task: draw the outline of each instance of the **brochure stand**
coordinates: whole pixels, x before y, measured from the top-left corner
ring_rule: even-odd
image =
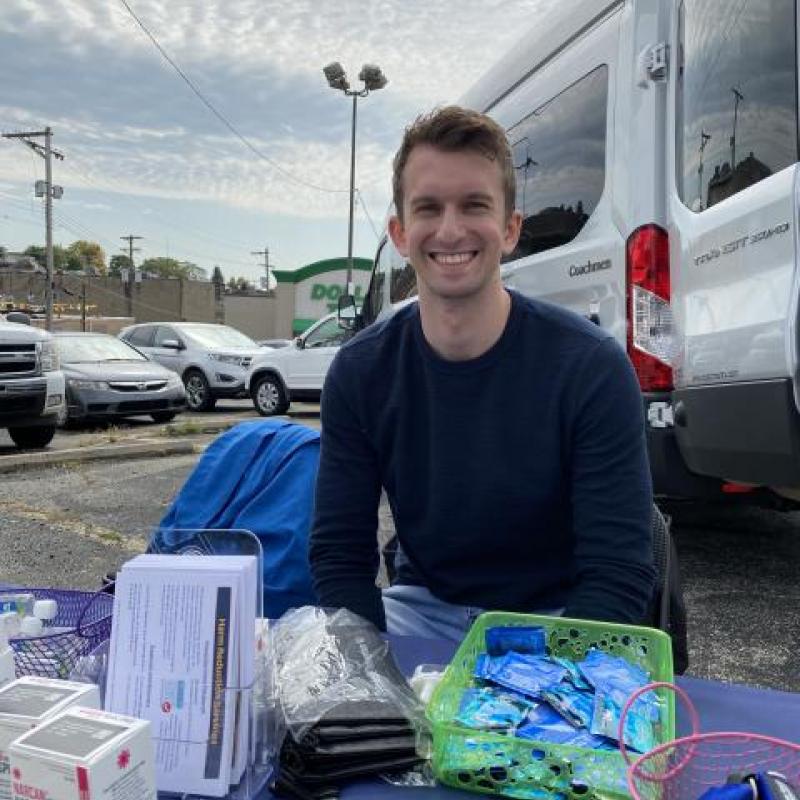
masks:
[[[235,746],[245,742],[244,772],[239,782],[224,795],[158,791],[159,800],[199,800],[211,797],[223,797],[227,800],[251,800],[264,795],[276,761],[276,740],[274,736],[275,715],[271,707],[270,675],[266,655],[267,624],[263,617],[263,554],[260,541],[252,532],[245,530],[203,530],[156,531],[149,552],[158,554],[255,556],[257,560],[257,584],[255,616],[256,625],[251,634],[256,640],[256,660],[253,684],[245,686],[227,686],[223,694],[216,693],[217,700],[236,707],[236,727],[246,725],[246,736],[233,736]],[[214,742],[210,739],[203,742],[172,741],[159,737],[154,731],[154,743],[157,749],[162,748],[162,753],[196,763],[200,761],[214,769]],[[242,753],[226,755],[220,750],[216,757],[230,757],[242,764]],[[206,691],[209,698],[213,697],[213,687],[194,687],[194,691]],[[174,676],[177,684],[180,676]]]

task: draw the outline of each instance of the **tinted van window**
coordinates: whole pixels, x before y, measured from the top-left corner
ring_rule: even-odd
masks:
[[[602,194],[605,180],[606,122],[608,67],[602,65],[546,103],[507,132],[512,148],[517,186],[517,207],[523,214],[522,232],[518,246],[507,260],[515,259],[568,243],[576,237],[594,210]]]
[[[684,0],[680,8],[680,48],[678,65],[677,122],[677,180],[680,197],[689,208],[699,212],[710,207],[797,161],[796,29],[794,0]]]

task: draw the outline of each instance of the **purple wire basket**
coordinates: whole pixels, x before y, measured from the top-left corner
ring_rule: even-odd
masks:
[[[110,637],[112,620],[113,595],[102,592],[37,588],[3,587],[4,591],[33,593],[35,600],[54,599],[58,606],[58,614],[45,628],[41,635],[33,637],[18,637],[10,639],[9,643],[14,652],[16,676],[33,675],[63,679],[69,677],[79,658],[87,655]],[[47,632],[55,628],[60,629],[56,632]]]

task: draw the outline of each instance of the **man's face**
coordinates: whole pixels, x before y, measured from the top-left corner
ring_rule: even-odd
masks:
[[[393,216],[389,223],[389,232],[398,251],[410,261],[417,274],[421,299],[427,295],[445,299],[460,299],[479,295],[497,280],[501,255],[512,253],[519,236],[521,219],[519,213],[506,214],[501,171],[497,163],[474,151],[441,151],[427,144],[412,149],[403,173],[403,220]]]

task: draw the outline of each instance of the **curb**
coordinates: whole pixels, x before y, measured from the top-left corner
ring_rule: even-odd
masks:
[[[31,452],[0,457],[0,474],[12,472],[17,472],[63,464],[115,459],[146,458],[196,453],[195,443],[190,441],[150,441],[131,444],[108,444],[48,452]]]

